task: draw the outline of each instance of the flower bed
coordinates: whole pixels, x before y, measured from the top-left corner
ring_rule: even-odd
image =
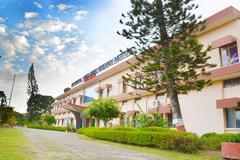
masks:
[[[87,136],[98,139],[105,140],[122,143],[129,144],[144,146],[152,146],[167,150],[175,150],[175,151],[191,153],[196,152],[200,149],[200,141],[198,137],[194,134],[185,132],[185,133],[181,132],[177,132],[173,130],[169,129],[163,129],[155,127],[147,128],[143,129],[139,129],[127,127],[128,128],[122,127],[118,127],[116,128],[86,128],[80,129],[79,128],[78,133],[84,134]]]

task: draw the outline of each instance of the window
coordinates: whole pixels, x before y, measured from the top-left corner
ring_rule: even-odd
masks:
[[[225,80],[223,81],[224,85],[224,88],[227,88],[236,86],[240,86],[240,77],[237,78]]]
[[[127,105],[127,101],[122,101],[122,106],[126,106]]]
[[[123,83],[122,93],[126,93],[127,87],[126,82],[124,80]]]
[[[98,93],[100,98],[101,97],[103,96],[103,89],[99,89]]]
[[[83,102],[83,96],[78,97],[80,98],[80,104],[84,103]]]
[[[109,86],[107,89],[107,97],[111,96],[110,95],[111,89]]]
[[[221,62],[222,66],[227,66],[231,64],[234,64],[239,62],[238,55],[237,47],[236,42],[225,46],[221,48],[220,47]]]
[[[135,83],[135,85],[136,89],[140,89],[141,87],[142,78],[139,76],[135,78],[136,85]]]
[[[158,100],[160,104],[160,106],[164,106],[166,102],[165,101],[166,99],[164,94],[159,94],[157,95],[156,96],[156,100]]]
[[[73,100],[73,104],[76,104],[76,98],[74,96]]]
[[[141,98],[137,98],[133,101],[137,104],[139,104],[141,100]]]
[[[240,109],[226,109],[226,124],[227,126],[225,127],[230,128],[240,128]]]

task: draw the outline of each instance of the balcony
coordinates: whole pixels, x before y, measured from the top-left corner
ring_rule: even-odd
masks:
[[[130,99],[132,99],[148,95],[151,95],[152,93],[147,91],[141,90],[136,90],[129,92],[120,94],[116,96],[112,97],[114,98],[118,101],[122,101]]]
[[[227,79],[232,78],[234,78],[240,76],[240,63],[236,63],[238,64],[234,64],[227,66],[223,67],[209,71],[210,74],[206,75],[202,74],[199,75],[199,79],[210,79],[214,81]]]
[[[155,113],[167,114],[171,113],[171,109],[170,105],[168,105],[166,106],[154,107],[148,108],[148,113],[152,113],[157,114]]]

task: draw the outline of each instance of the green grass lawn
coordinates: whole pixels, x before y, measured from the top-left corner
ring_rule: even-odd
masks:
[[[133,145],[123,144],[106,141],[93,139],[85,136],[86,135],[79,134],[80,138],[88,140],[90,140],[98,142],[112,145],[120,147],[126,148],[137,151],[150,154],[155,155],[172,160],[221,160],[220,153],[218,152],[206,152],[208,151],[192,154],[186,154],[173,151],[162,150],[158,148],[149,147],[145,147]]]
[[[20,131],[14,128],[0,128],[0,160],[26,160],[35,159],[35,153],[30,141],[28,141]]]

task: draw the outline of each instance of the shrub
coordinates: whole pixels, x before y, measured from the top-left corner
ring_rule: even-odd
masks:
[[[56,123],[56,120],[54,116],[49,114],[47,114],[43,116],[43,121],[46,123],[44,124],[51,125]]]
[[[138,128],[130,127],[119,126],[117,127],[112,128],[113,130],[124,131],[139,131],[139,129]]]
[[[49,130],[60,131],[65,132],[67,129],[67,127],[62,127],[48,126],[33,124],[28,124],[27,127],[30,128],[38,129]]]
[[[202,146],[203,149],[212,150],[220,150],[221,146],[221,143],[224,142],[233,142],[240,143],[240,134],[233,134],[229,133],[219,134],[213,132],[211,133],[207,133],[201,136],[201,140]]]
[[[116,118],[118,117],[120,112],[119,113],[119,108],[118,104],[116,100],[111,98],[105,98],[101,97],[97,100],[95,100],[92,102],[84,113],[90,116],[91,117],[96,117],[94,118],[103,120],[104,124],[104,126],[106,126],[108,122],[114,118]]]
[[[142,131],[146,131],[159,132],[177,132],[177,131],[172,129],[159,127],[147,127],[145,128],[141,128]]]
[[[12,126],[6,123],[2,124],[0,124],[0,128],[11,128]]]
[[[136,126],[139,128],[143,128],[153,126],[159,127],[163,127],[166,126],[166,122],[164,118],[162,117],[164,116],[155,116],[153,117],[148,115],[142,114],[138,115],[135,118],[136,122]]]
[[[175,132],[169,131],[170,132],[151,131],[143,131],[139,129],[135,129],[128,127],[118,127],[113,129],[109,128],[86,128],[80,129],[79,128],[78,133],[82,133],[86,135],[87,136],[98,139],[129,144],[145,146],[154,146],[158,147],[162,149],[179,151],[180,152],[186,152],[190,153],[197,152],[200,147],[200,142],[199,138],[195,135],[190,133]]]

